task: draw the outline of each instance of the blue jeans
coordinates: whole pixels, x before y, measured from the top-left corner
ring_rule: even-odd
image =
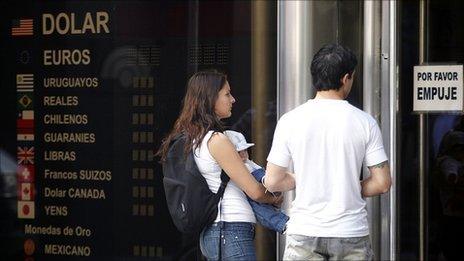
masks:
[[[256,260],[254,241],[254,237],[255,231],[253,223],[243,222],[217,222],[205,228],[200,235],[200,246],[202,254],[210,261],[215,260],[219,260],[219,241],[222,229],[221,252],[221,260]]]
[[[280,210],[269,204],[258,203],[258,202],[251,200],[248,196],[248,200],[251,206],[257,220],[260,224],[267,228],[278,232],[283,233],[286,227],[286,224],[289,219],[289,217],[282,212]],[[251,173],[255,178],[259,183],[265,174],[264,169],[260,168],[255,170]]]

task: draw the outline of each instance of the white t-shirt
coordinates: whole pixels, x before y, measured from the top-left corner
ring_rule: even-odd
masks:
[[[288,167],[291,160],[293,162],[296,184],[296,196],[289,213],[290,219],[287,225],[287,233],[318,237],[357,237],[364,236],[369,234],[366,206],[365,200],[361,196],[360,176],[363,162],[368,166],[372,166],[388,160],[384,151],[380,130],[375,120],[368,114],[360,110],[343,100],[323,99],[313,99],[298,107],[282,116],[276,127],[272,147],[267,160],[277,166]]]
[[[232,222],[248,222],[257,223],[253,212],[244,192],[231,180],[227,184],[220,206],[221,207],[215,222],[221,221]],[[210,153],[207,144],[213,133],[213,131],[209,131],[205,136],[200,146],[194,150],[194,158],[199,170],[206,180],[211,191],[217,193],[221,183],[220,177],[222,169]]]

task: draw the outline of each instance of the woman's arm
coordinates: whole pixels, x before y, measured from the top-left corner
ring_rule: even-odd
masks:
[[[214,133],[208,142],[208,147],[211,154],[220,166],[235,183],[252,199],[261,203],[265,203],[274,204],[278,203],[278,198],[273,196],[269,193],[265,193],[265,189],[263,185],[257,182],[247,169],[232,143],[230,141],[227,136],[221,133]]]

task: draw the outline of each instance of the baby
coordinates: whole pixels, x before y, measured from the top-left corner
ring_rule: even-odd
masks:
[[[268,204],[259,203],[248,198],[248,200],[253,210],[257,220],[263,226],[276,231],[282,233],[286,230],[286,224],[289,219],[289,217],[279,210],[272,205]],[[229,130],[224,132],[229,138],[236,148],[240,156],[248,169],[258,182],[262,182],[265,172],[263,168],[254,162],[250,160],[247,150],[250,147],[255,145],[252,143],[247,143],[244,135],[238,132]]]

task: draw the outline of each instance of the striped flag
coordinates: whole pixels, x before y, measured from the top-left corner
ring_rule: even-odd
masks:
[[[33,141],[34,139],[34,111],[32,110],[23,110],[18,114],[17,125],[17,140],[20,141]]]
[[[17,133],[17,141],[34,141],[34,134],[32,130],[28,129],[19,129]]]
[[[14,36],[29,36],[33,35],[33,19],[16,19],[12,21],[11,35]]]
[[[18,218],[25,219],[34,219],[35,217],[35,205],[34,201],[18,201],[17,209],[18,213]]]
[[[16,77],[16,82],[17,90],[20,92],[32,92],[34,87],[34,75],[32,74],[17,74]]]

